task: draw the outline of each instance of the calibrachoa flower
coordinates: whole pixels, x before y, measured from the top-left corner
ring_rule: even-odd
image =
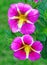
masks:
[[[42,51],[43,46],[41,42],[39,41],[34,41],[32,37],[33,36],[27,35],[22,36],[24,37],[18,37],[14,39],[11,45],[11,50],[15,51],[14,52],[14,57],[15,57],[21,60],[25,60],[27,58],[30,60],[34,61],[39,59],[41,56],[40,52]]]
[[[35,3],[39,2],[37,1],[39,0],[34,0]]]
[[[37,9],[33,9],[30,5],[22,3],[17,3],[19,4],[12,4],[9,9],[8,12],[8,23],[10,27],[10,28],[12,31],[14,33],[19,31],[20,32],[23,34],[32,34],[35,30],[35,28],[34,23],[38,20],[39,14],[39,13]]]

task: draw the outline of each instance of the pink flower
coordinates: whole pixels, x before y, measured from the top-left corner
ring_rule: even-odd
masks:
[[[34,23],[38,20],[39,14],[39,13],[37,9],[33,9],[30,5],[22,3],[17,3],[19,4],[12,4],[9,9],[8,12],[8,23],[10,27],[10,28],[12,31],[14,33],[19,31],[20,32],[23,34],[32,34],[35,30],[35,28]]]
[[[38,3],[38,0],[34,0],[35,3]]]
[[[27,35],[22,36],[24,37],[18,37],[14,39],[11,45],[11,48],[14,52],[14,57],[20,59],[20,60],[24,60],[28,58],[28,59],[33,61],[38,60],[41,56],[40,52],[42,51],[43,46],[41,42],[39,41],[34,41],[32,37],[33,36]]]

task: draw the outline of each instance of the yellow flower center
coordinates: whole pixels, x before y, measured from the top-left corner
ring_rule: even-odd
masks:
[[[28,58],[28,56],[31,50],[31,47],[29,45],[25,45],[25,48],[24,49],[26,53],[26,58]]]
[[[20,29],[21,28],[23,23],[26,22],[26,16],[22,14],[20,14],[19,17],[18,25]]]
[[[19,19],[21,19],[26,20],[26,16],[23,14],[22,13],[19,17]]]
[[[28,20],[27,21],[27,16],[31,10],[29,10],[26,12],[24,13],[26,14],[22,14],[17,6],[17,9],[19,16],[8,17],[10,18],[8,19],[18,19],[18,26],[20,29],[25,22],[30,23],[31,23],[34,24]]]

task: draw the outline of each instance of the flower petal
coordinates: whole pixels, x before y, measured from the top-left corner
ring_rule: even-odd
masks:
[[[35,41],[32,46],[36,51],[42,51],[43,47],[42,43],[39,41]]]
[[[34,23],[38,20],[39,14],[39,13],[37,9],[32,9],[30,13],[28,14],[27,19]]]
[[[32,36],[28,35],[24,35],[23,38],[24,43],[30,45],[33,43],[33,39]]]
[[[24,26],[21,27],[21,33],[26,34],[31,34],[35,31],[35,27],[34,24],[26,23],[22,25]]]
[[[18,3],[17,5],[22,14],[23,14],[27,11],[32,8],[30,5],[22,3]]]
[[[11,4],[9,9],[8,12],[8,17],[17,16],[18,14],[16,6],[16,4]]]
[[[34,0],[35,4],[36,3],[40,0]]]
[[[18,29],[17,20],[8,20],[8,25],[9,23],[10,28],[12,31],[14,33],[20,31]]]
[[[16,50],[22,47],[23,44],[22,43],[21,37],[18,37],[14,39],[11,45],[11,49],[14,50]]]
[[[20,50],[16,52],[14,52],[14,57],[19,59],[20,60],[25,60],[26,58],[26,52],[25,54],[24,50]]]
[[[31,51],[29,55],[29,60],[35,61],[39,59],[41,56],[41,55],[35,52]]]

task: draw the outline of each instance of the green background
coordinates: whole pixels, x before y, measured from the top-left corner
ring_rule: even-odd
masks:
[[[33,0],[0,0],[0,65],[47,65],[47,0],[43,0],[42,2],[35,3],[31,1]],[[18,36],[22,36],[22,34],[18,32],[18,33],[13,34],[9,28],[8,21],[8,15],[7,17],[8,10],[10,6],[10,4],[17,3],[20,2],[22,2],[27,3],[31,5],[32,5],[33,8],[37,8],[39,10],[40,14],[40,16],[37,22],[36,24],[35,22],[36,30],[33,35],[32,33],[33,38],[34,36],[34,40],[38,40],[41,41],[44,47],[42,53],[41,51],[42,57],[38,60],[33,62],[28,60],[24,60],[23,62],[23,60],[19,60],[15,58],[14,59],[13,53],[14,52],[10,50],[10,46],[13,39]]]

